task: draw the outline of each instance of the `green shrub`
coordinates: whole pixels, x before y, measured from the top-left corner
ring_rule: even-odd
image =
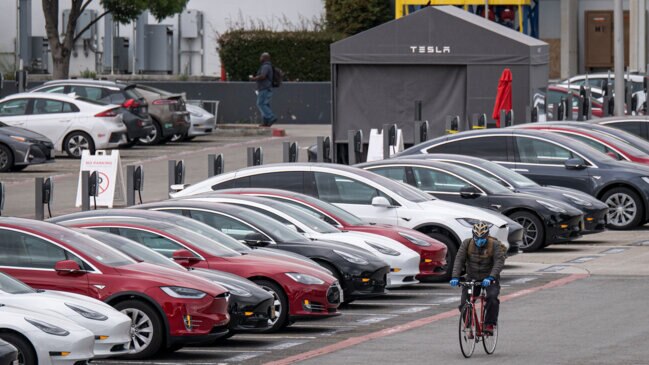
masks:
[[[393,19],[394,15],[389,0],[325,0],[326,16],[326,23],[329,30],[347,35],[353,35],[381,24]]]
[[[290,31],[250,30],[234,29],[222,34],[218,39],[218,50],[221,61],[224,66],[229,79],[233,81],[247,81],[250,75],[254,75],[259,67],[259,58],[261,53],[266,52],[270,53],[273,65],[283,70],[285,74],[285,81],[326,81],[330,79],[330,44],[342,38],[341,35],[329,32],[305,30]]]

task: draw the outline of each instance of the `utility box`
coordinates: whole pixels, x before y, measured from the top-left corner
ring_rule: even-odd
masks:
[[[43,74],[48,72],[48,54],[49,46],[47,38],[41,37],[35,37],[33,35],[30,39],[30,46],[31,50],[30,57],[29,69],[32,73],[36,73]]]
[[[191,9],[185,11],[181,13],[180,18],[180,37],[184,39],[193,39],[197,38],[201,36],[203,31],[203,13],[200,11]]]
[[[144,67],[141,71],[145,73],[171,74],[173,70],[173,31],[171,26],[162,24],[147,24],[145,27],[144,41],[145,53]]]
[[[130,43],[128,37],[113,37],[113,71],[120,73],[128,73],[129,67],[129,49]]]
[[[97,12],[94,10],[89,10],[87,9],[82,12],[77,21],[75,32],[75,36],[83,29],[94,20],[97,16]],[[93,39],[97,32],[97,25],[96,23],[83,33],[83,34],[78,40],[86,40]],[[70,9],[64,10],[62,15],[61,32],[64,33],[67,26],[70,15]]]

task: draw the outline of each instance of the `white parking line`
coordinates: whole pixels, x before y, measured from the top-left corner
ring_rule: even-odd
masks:
[[[343,313],[343,316],[384,316],[387,314],[383,313],[351,313],[345,312],[347,313]],[[394,317],[393,315],[392,317]]]
[[[380,317],[376,316],[369,317],[362,319],[357,320],[356,323],[362,324],[363,325],[367,325],[376,323],[384,321],[396,317],[392,315],[386,316],[388,315]]]
[[[445,304],[450,303],[457,302],[462,298],[459,296],[453,296],[455,297],[451,297],[445,298],[443,299],[438,301],[438,303]]]
[[[289,342],[283,342],[276,344],[270,345],[265,347],[266,349],[275,350],[282,350],[286,349],[303,344],[309,342],[307,341],[293,341]]]
[[[430,309],[430,307],[426,306],[418,306],[414,307],[410,307],[394,311],[390,312],[392,313],[401,314],[405,314],[416,313],[424,311]]]
[[[264,334],[260,335],[254,334],[237,334],[235,339],[268,339],[266,340],[275,339],[315,339],[318,337],[312,336],[302,336],[282,335]]]
[[[382,303],[362,302],[354,302],[354,304],[365,305],[387,306],[437,306],[440,304],[436,303]]]
[[[252,359],[261,355],[263,353],[245,353],[225,359],[223,361],[227,363],[234,362],[240,362]]]

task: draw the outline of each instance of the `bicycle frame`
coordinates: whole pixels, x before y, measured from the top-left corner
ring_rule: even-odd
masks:
[[[483,336],[483,327],[485,318],[485,314],[486,292],[485,288],[481,288],[479,295],[475,295],[475,287],[481,287],[481,283],[474,281],[461,284],[460,285],[467,288],[467,293],[468,295],[466,299],[465,305],[470,308],[471,317],[474,322],[475,320],[476,328],[477,333],[473,335],[478,339]],[[480,314],[479,318],[476,309],[476,305],[475,305],[478,300],[480,303]],[[467,321],[467,324],[472,322]]]

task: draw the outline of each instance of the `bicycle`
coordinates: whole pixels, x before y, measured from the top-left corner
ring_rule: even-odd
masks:
[[[469,282],[460,282],[459,285],[468,289],[467,298],[461,312],[459,323],[459,340],[462,353],[465,358],[471,357],[478,342],[482,341],[484,349],[487,354],[493,354],[496,348],[498,337],[498,329],[495,325],[492,334],[487,334],[483,331],[484,327],[486,294],[486,290],[480,290],[480,295],[474,295],[474,287],[481,287],[481,282],[473,280]],[[480,301],[480,314],[479,316],[475,303]]]

